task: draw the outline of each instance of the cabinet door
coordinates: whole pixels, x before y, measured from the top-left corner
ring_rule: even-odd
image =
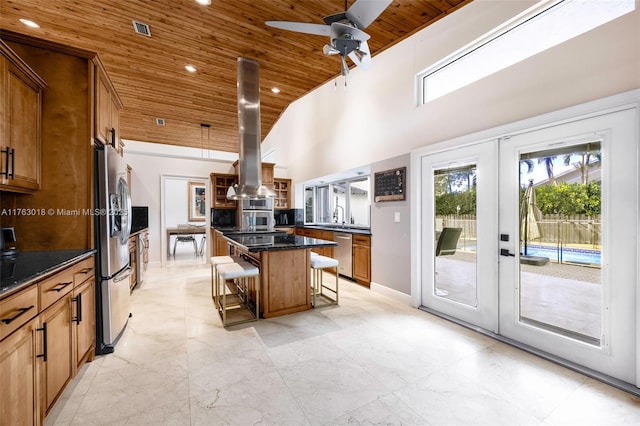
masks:
[[[41,88],[17,68],[13,64],[9,64],[7,73],[6,112],[5,125],[9,125],[5,132],[5,148],[10,150],[2,155],[3,164],[2,171],[10,173],[8,177],[3,177],[3,184],[0,189],[11,190],[21,192],[31,192],[39,189],[40,183],[40,175],[41,147],[40,143],[41,121]]]
[[[40,316],[40,329],[46,330],[39,334],[37,341],[39,349],[37,353],[47,355],[39,358],[38,364],[40,380],[40,405],[41,415],[43,419],[73,375],[72,348],[71,303],[71,298],[69,293],[43,312]]]
[[[110,92],[108,84],[105,80],[104,75],[98,71],[96,75],[96,105],[95,130],[96,138],[107,144],[111,143],[110,133],[109,132],[111,128],[111,112],[112,104]]]
[[[353,253],[352,252],[353,260],[353,278],[359,283],[369,286],[371,279],[370,275],[371,263],[371,258],[370,241],[369,237],[359,236],[354,236]]]
[[[268,186],[273,186],[274,184],[274,168],[275,164],[271,163],[263,163],[261,164],[262,168],[262,184]]]
[[[95,346],[95,278],[91,277],[74,290],[73,299],[73,323],[75,342],[74,346],[75,371],[79,370],[82,365],[87,359],[92,360]]]
[[[0,342],[0,388],[3,396],[0,400],[0,420],[2,424],[11,425],[36,425],[40,424],[37,405],[36,390],[38,385],[36,371],[34,350],[36,335],[37,319],[33,319]]]
[[[119,109],[117,104],[111,96],[110,101],[111,104],[109,109],[110,111],[110,129],[113,129],[113,133],[108,133],[109,138],[108,143],[114,142],[116,150],[122,155],[123,146],[120,141],[119,124]]]
[[[224,239],[223,234],[219,231],[214,232],[215,238],[214,236],[215,244],[215,256],[229,256],[229,248],[227,240]]]

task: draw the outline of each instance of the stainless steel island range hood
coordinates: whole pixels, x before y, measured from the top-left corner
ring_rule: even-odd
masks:
[[[227,198],[234,200],[258,198],[274,197],[276,192],[262,184],[260,117],[259,72],[259,64],[255,61],[240,57],[237,61],[237,79],[239,139],[239,157],[238,184],[230,187],[227,192]]]

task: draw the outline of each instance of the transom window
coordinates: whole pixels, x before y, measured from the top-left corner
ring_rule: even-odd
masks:
[[[634,10],[635,6],[634,0],[544,0],[511,20],[423,71],[417,75],[418,98],[421,105],[445,95],[586,32]]]

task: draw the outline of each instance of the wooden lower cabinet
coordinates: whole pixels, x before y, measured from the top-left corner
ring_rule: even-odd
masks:
[[[325,240],[328,241],[335,241],[334,235],[334,231],[316,229],[304,228],[296,228],[296,235]],[[318,254],[324,256],[333,258],[334,251],[333,247],[325,247],[321,248],[318,248],[313,251]]]
[[[78,288],[74,289],[72,301],[75,311],[72,319],[73,323],[73,336],[75,341],[73,346],[74,354],[74,369],[76,373],[86,361],[92,361],[95,355],[95,314],[95,278],[91,277],[81,284]]]
[[[0,425],[41,425],[45,417],[84,362],[93,360],[95,352],[95,277],[94,260],[91,256],[0,301],[0,379],[0,388],[3,396],[0,400]]]
[[[37,333],[38,320],[34,318],[0,342],[0,387],[3,396],[0,400],[0,424],[5,425],[41,425],[37,398],[38,380],[36,365],[36,339],[42,339],[41,333]]]
[[[222,231],[213,230],[212,235],[213,233],[213,244],[212,246],[214,250],[214,256],[229,256],[229,248],[227,240],[225,240]]]
[[[371,238],[367,235],[353,235],[352,256],[352,271],[353,277],[358,283],[369,287],[371,280]]]
[[[42,313],[39,319],[39,328],[41,332],[37,341],[38,354],[43,354],[37,360],[40,377],[40,413],[43,419],[73,376],[74,371],[72,359],[73,354],[72,339],[72,332],[71,295],[67,294]]]

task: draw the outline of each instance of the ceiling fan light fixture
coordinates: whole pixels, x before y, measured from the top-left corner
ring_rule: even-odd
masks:
[[[323,48],[323,53],[328,56],[339,54],[340,54],[340,51],[332,46],[328,44],[325,44]]]

